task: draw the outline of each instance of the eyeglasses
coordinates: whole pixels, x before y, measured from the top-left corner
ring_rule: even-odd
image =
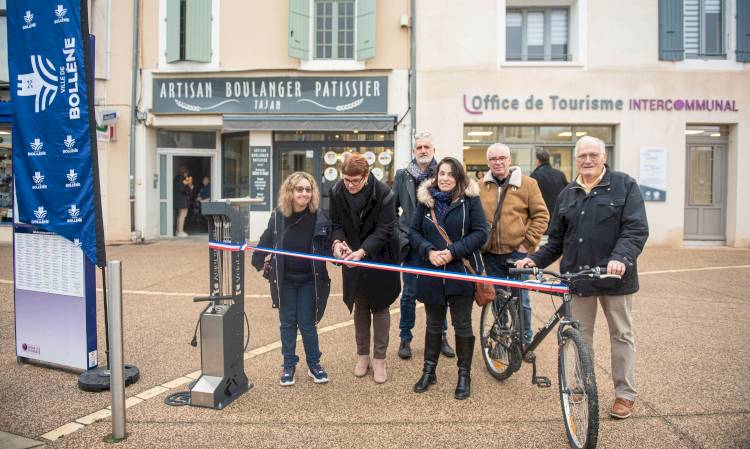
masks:
[[[587,160],[588,159],[595,162],[599,160],[602,156],[602,154],[598,152],[594,153],[592,153],[580,154],[576,155],[576,159],[581,162],[583,162]]]
[[[297,193],[310,193],[312,192],[312,188],[311,187],[299,186],[294,186],[294,191]]]
[[[352,179],[345,177],[343,177],[343,182],[347,185],[354,187],[359,186],[365,180],[364,176],[357,179]]]
[[[509,160],[509,157],[505,156],[501,156],[499,157],[492,157],[487,160],[491,163],[504,162],[505,162]]]

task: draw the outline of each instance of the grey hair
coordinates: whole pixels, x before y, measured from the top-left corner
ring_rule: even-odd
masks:
[[[423,132],[419,132],[415,133],[413,142],[415,145],[417,140],[429,140],[430,142],[434,144],[433,140],[432,139],[432,133],[427,131],[421,131]]]
[[[510,148],[506,145],[498,142],[499,143],[494,143],[487,148],[486,155],[487,156],[491,150],[506,150],[510,156],[511,152]]]
[[[600,139],[589,135],[585,135],[576,142],[574,151],[574,155],[578,155],[578,151],[581,146],[590,144],[594,145],[598,147],[601,154],[606,154],[605,143]]]

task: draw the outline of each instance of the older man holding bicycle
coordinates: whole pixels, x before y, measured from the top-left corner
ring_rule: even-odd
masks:
[[[602,306],[608,325],[610,337],[612,374],[616,399],[610,411],[612,417],[623,419],[631,415],[637,395],[635,384],[635,339],[633,327],[632,301],[639,288],[636,261],[644,246],[649,234],[644,202],[636,181],[626,174],[610,170],[606,165],[605,145],[601,140],[590,136],[583,136],[575,145],[575,158],[579,174],[576,180],[568,185],[560,194],[551,219],[548,243],[533,255],[517,262],[516,267],[546,267],[562,255],[560,272],[574,272],[597,266],[606,266],[608,273],[622,276],[621,280],[609,279],[573,283],[570,287],[575,296],[572,305],[572,316],[579,321],[580,328],[589,347],[593,348],[593,335],[598,303]]]

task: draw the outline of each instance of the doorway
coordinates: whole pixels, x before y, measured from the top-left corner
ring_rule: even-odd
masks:
[[[726,127],[689,127],[687,131],[686,180],[685,210],[684,219],[684,239],[698,241],[724,241],[726,225],[726,195],[727,147],[726,143],[727,131]]]
[[[159,172],[157,177],[159,186],[159,212],[160,236],[171,237],[176,236],[177,222],[181,209],[186,209],[183,231],[189,235],[207,233],[207,224],[200,214],[200,204],[201,194],[209,199],[215,197],[213,179],[214,156],[210,154],[189,155],[185,149],[175,153],[170,150],[159,150]],[[183,185],[180,175],[182,166],[186,169],[192,180]],[[204,187],[203,178],[207,178],[208,186]]]
[[[204,234],[208,232],[207,222],[200,212],[200,206],[201,200],[211,200],[211,158],[204,156],[172,156],[172,172],[176,174],[173,178],[172,206],[176,218],[173,227],[173,235],[177,235],[177,228],[180,217],[178,206],[186,206],[185,218],[183,228],[188,235],[199,234]],[[184,169],[186,174],[188,183],[183,183],[181,175]]]

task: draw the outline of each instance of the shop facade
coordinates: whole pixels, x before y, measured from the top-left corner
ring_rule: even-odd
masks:
[[[296,170],[313,174],[321,187],[321,207],[327,210],[329,189],[341,178],[340,166],[346,152],[359,152],[369,160],[373,176],[392,185],[396,163],[408,160],[410,151],[409,128],[397,125],[398,115],[408,108],[407,97],[393,93],[404,92],[407,79],[400,73],[379,71],[362,76],[322,75],[232,76],[177,77],[154,74],[151,85],[150,121],[143,129],[145,149],[142,159],[154,161],[151,190],[144,198],[145,209],[143,226],[145,238],[172,237],[175,233],[176,211],[174,207],[175,178],[182,167],[187,168],[197,189],[202,188],[207,177],[211,199],[248,197],[263,199],[262,203],[240,207],[248,222],[248,239],[257,239],[266,226],[270,213],[277,205],[278,189],[284,178]],[[200,216],[198,204],[192,203],[184,229],[190,234],[206,233],[206,225]]]
[[[620,8],[614,1],[594,4],[586,1],[545,2],[537,8],[525,8],[525,2],[481,1],[471,11],[455,13],[447,24],[423,20],[417,34],[420,53],[417,104],[418,129],[433,132],[440,157],[447,154],[462,159],[472,174],[486,169],[485,150],[494,141],[510,145],[513,161],[526,175],[535,168],[535,148],[549,149],[552,164],[563,171],[570,181],[577,175],[572,151],[576,140],[587,134],[605,141],[610,168],[631,174],[642,186],[650,228],[649,244],[662,246],[705,245],[750,246],[750,207],[742,194],[750,189],[746,174],[750,168],[750,91],[747,87],[748,65],[735,56],[733,14],[735,2],[723,2],[727,35],[723,58],[690,58],[676,63],[659,59],[659,11],[656,2],[638,2],[624,22],[612,23]],[[447,25],[461,31],[455,39],[434,39],[435,33]],[[552,43],[565,42],[564,52]],[[486,12],[481,18],[474,14],[479,8]],[[471,53],[464,51],[468,42],[473,44]],[[621,31],[614,34],[607,31],[614,27]],[[538,40],[539,46],[533,48],[531,40]],[[540,27],[531,29],[536,18]]]

